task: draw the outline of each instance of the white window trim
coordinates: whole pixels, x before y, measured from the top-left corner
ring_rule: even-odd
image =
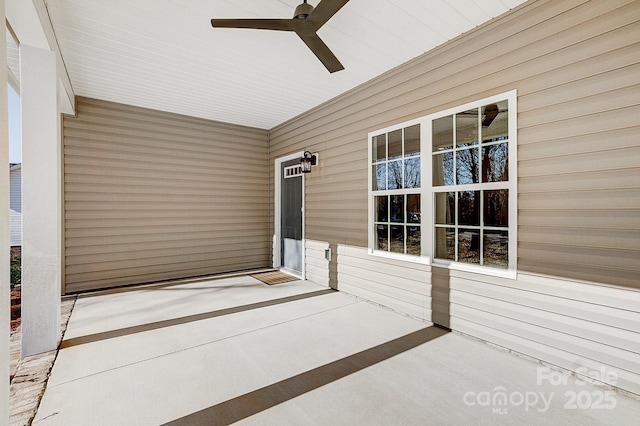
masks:
[[[517,90],[512,90],[454,107],[412,120],[390,126],[368,133],[368,251],[370,255],[417,263],[429,264],[450,269],[513,279],[517,279],[517,210],[517,145]],[[508,146],[510,179],[506,185],[489,183],[468,185],[474,187],[481,184],[483,189],[499,186],[509,190],[508,218],[509,222],[509,247],[508,252],[509,264],[507,269],[502,269],[434,258],[435,249],[434,230],[434,207],[433,199],[435,191],[433,190],[432,157],[432,134],[431,130],[432,120],[503,100],[508,100],[509,106],[508,118],[509,139]],[[421,256],[379,251],[372,249],[375,245],[374,208],[374,196],[383,193],[373,191],[372,158],[372,137],[420,123],[421,147],[421,186],[418,190],[421,195]],[[456,186],[456,190],[463,190],[464,186]]]
[[[377,250],[374,250],[375,241],[374,230],[375,232],[374,219],[374,192],[372,189],[372,184],[373,174],[372,170],[373,158],[372,146],[371,142],[373,137],[382,134],[412,126],[417,124],[421,124],[420,131],[421,142],[424,137],[423,122],[423,118],[418,118],[395,125],[389,126],[383,129],[368,133],[368,235],[368,254],[370,255],[422,264],[430,264],[429,256],[425,252],[425,245],[428,241],[424,235],[424,224],[420,222],[421,236],[421,256]],[[421,184],[420,188],[408,188],[389,190],[376,191],[376,195],[405,194],[412,194],[417,192],[421,194],[421,215],[424,210],[422,170],[424,166],[423,151],[422,143],[420,149]]]

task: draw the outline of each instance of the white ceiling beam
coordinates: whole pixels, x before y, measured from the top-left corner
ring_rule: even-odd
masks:
[[[6,18],[19,43],[55,52],[57,59],[57,65],[60,93],[59,105],[61,113],[75,114],[75,95],[68,74],[64,60],[61,54],[44,0],[6,0]]]

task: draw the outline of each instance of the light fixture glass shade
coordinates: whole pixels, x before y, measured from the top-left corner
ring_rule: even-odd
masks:
[[[302,173],[310,173],[313,165],[316,165],[316,156],[309,151],[305,151],[302,158],[300,160],[301,169]]]
[[[306,159],[307,158],[302,158],[300,162],[301,166],[301,169],[302,173],[310,173],[311,171],[311,164],[310,160]]]

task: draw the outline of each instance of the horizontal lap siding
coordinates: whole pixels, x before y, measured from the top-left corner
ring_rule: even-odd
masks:
[[[640,396],[640,340],[640,293],[630,289],[608,287],[525,274],[520,274],[517,280],[501,279],[439,268],[433,268],[432,280],[434,305],[433,321],[451,328],[545,361],[569,370],[585,367],[592,371],[600,371],[601,367],[616,373],[618,380],[611,384]]]
[[[367,246],[367,132],[512,89],[518,89],[519,270],[524,271],[640,288],[640,262],[626,261],[640,258],[640,161],[640,80],[640,5],[633,1],[542,0],[530,2],[402,66],[270,131],[271,159],[304,149],[320,152],[320,166],[307,177],[306,198],[306,236],[329,242],[334,249],[337,243]],[[332,282],[336,281],[336,269],[332,263]]]
[[[345,292],[391,308],[399,312],[410,315],[431,323],[431,268],[427,265],[405,262],[392,259],[369,256],[367,249],[338,244],[337,263],[338,290]]]
[[[433,322],[576,372],[580,366],[596,372],[603,366],[619,375],[617,387],[640,395],[640,233],[640,2],[625,0],[534,0],[360,87],[270,131],[272,159],[296,150],[309,149],[320,153],[320,167],[307,177],[306,228],[308,236],[341,247],[336,261],[330,264],[332,286],[408,313],[416,308],[407,302],[408,289],[398,290],[393,284],[413,276],[408,262],[388,267],[384,259],[367,255],[367,133],[372,131],[512,89],[518,90],[518,279],[512,280],[433,267],[426,276],[425,288],[432,286],[429,300]]]
[[[324,287],[329,287],[329,262],[325,256],[326,250],[329,250],[329,244],[325,242],[310,240],[305,240],[305,278],[308,280]]]
[[[268,139],[266,131],[231,125],[85,98],[78,98],[77,116],[64,118],[65,274],[66,292],[70,292],[225,272],[267,266],[271,239],[268,234]]]

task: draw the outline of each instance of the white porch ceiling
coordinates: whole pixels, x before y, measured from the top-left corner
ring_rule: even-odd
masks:
[[[350,0],[318,33],[345,66],[345,70],[330,74],[295,34],[275,31],[211,28],[210,18],[290,18],[299,0],[45,0],[74,91],[78,95],[254,127],[269,129],[381,74],[503,13],[526,0]]]

